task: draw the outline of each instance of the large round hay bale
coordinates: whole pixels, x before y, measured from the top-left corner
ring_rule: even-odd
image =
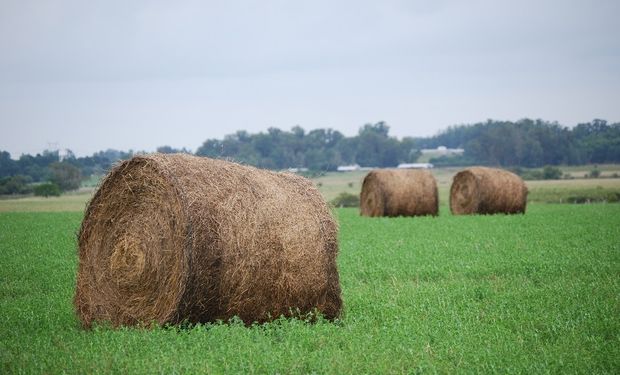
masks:
[[[317,311],[330,320],[339,315],[342,303],[336,262],[337,250],[337,225],[322,197],[309,180],[295,175],[271,172],[224,161],[179,154],[170,155],[154,154],[135,157],[116,166],[105,179],[89,204],[79,234],[79,266],[74,304],[79,318],[86,328],[96,321],[109,321],[113,326],[156,323],[209,322],[237,316],[247,323],[267,321],[282,316],[299,316]]]
[[[360,195],[360,214],[364,216],[411,216],[438,215],[438,193],[436,181],[431,172],[427,170],[407,169],[380,169],[372,171],[364,178]]]
[[[467,214],[492,214],[501,213],[512,214],[525,212],[528,192],[526,185],[520,177],[513,173],[501,169],[482,167],[473,167],[461,171],[454,176],[450,192],[450,206],[452,213],[456,215]]]

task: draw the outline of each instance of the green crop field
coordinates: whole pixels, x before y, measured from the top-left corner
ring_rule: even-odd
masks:
[[[238,323],[145,329],[126,328],[117,330],[101,327],[88,331],[80,329],[72,308],[76,266],[76,235],[82,212],[0,212],[0,373],[408,373],[620,373],[620,204],[569,205],[565,204],[531,204],[524,216],[451,216],[444,206],[438,218],[361,218],[355,209],[336,209],[340,224],[340,254],[338,258],[345,308],[340,321],[311,323],[295,320],[281,320],[268,324],[246,327]]]

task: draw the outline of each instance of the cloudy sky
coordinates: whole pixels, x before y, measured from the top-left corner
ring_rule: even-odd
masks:
[[[1,0],[0,5],[0,148],[17,157],[22,153],[38,153],[49,147],[70,148],[80,157],[106,148],[152,150],[161,145],[196,149],[206,138],[220,138],[241,129],[256,132],[272,127],[288,129],[297,124],[307,129],[330,127],[352,136],[363,123],[386,121],[395,136],[429,136],[451,125],[497,119],[540,118],[570,126],[597,118],[620,122],[620,40],[617,29],[620,1],[589,0],[353,1],[133,1]]]

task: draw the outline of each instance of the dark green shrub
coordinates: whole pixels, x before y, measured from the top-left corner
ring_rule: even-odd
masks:
[[[586,202],[588,198],[587,198],[583,196],[571,196],[566,199],[567,204],[568,203],[582,204]]]
[[[30,184],[32,181],[31,177],[23,175],[14,175],[16,176],[5,177],[0,179],[0,194],[27,194],[32,192],[32,187]]]
[[[588,203],[616,203],[620,201],[620,192],[607,192],[609,193],[599,194],[586,193],[567,197],[566,202],[569,203],[581,204]]]
[[[600,177],[601,171],[596,168],[592,170],[591,170],[589,174],[589,177],[592,178],[596,178]]]
[[[333,206],[338,207],[359,207],[359,203],[360,203],[358,195],[344,192],[342,193],[341,193],[335,198],[330,202]]]
[[[543,179],[547,180],[552,179],[560,179],[562,176],[562,172],[559,168],[551,166],[545,166],[543,169],[542,176],[543,174]]]
[[[616,203],[620,201],[620,192],[613,192],[609,193],[607,198],[607,202],[612,203]]]
[[[81,180],[81,174],[80,170],[76,167],[68,163],[64,162],[51,163],[49,167],[51,172],[50,180],[54,183],[59,187],[61,191],[77,190],[80,186]]]
[[[534,169],[525,169],[518,167],[511,169],[512,172],[520,176],[525,180],[539,180],[560,179],[563,177],[563,173],[559,168],[552,166],[545,166],[542,170]]]
[[[44,183],[36,186],[34,189],[34,194],[37,196],[49,197],[50,196],[60,196],[61,194],[60,188],[56,184],[49,182],[48,183]]]

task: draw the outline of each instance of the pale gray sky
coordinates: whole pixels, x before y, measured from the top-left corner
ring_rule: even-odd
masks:
[[[218,138],[242,129],[257,133],[272,126],[287,130],[297,124],[306,129],[330,127],[352,136],[366,122],[387,121],[394,136],[429,136],[450,125],[495,119],[515,121],[525,117],[540,118],[570,126],[597,118],[620,122],[620,40],[617,29],[620,12],[619,0],[419,1],[132,1],[0,0],[0,148],[17,157],[22,153],[38,153],[53,142],[82,156],[107,148],[153,151],[159,145],[196,149],[206,138]]]

